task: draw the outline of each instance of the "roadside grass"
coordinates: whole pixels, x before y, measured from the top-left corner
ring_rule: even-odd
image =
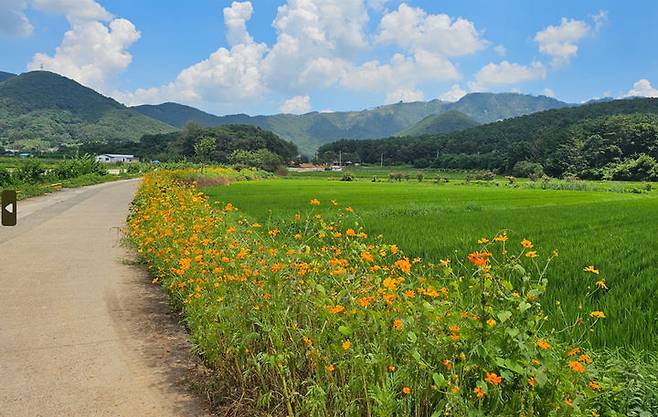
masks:
[[[506,231],[516,240],[530,238],[545,250],[556,249],[560,254],[549,272],[549,287],[545,306],[552,318],[550,324],[559,329],[572,323],[587,311],[604,310],[608,318],[587,336],[596,348],[625,347],[646,350],[658,348],[658,251],[658,236],[655,225],[655,216],[658,211],[658,194],[654,191],[643,194],[498,187],[451,183],[438,185],[411,181],[399,183],[343,182],[309,178],[297,179],[284,179],[236,183],[226,187],[211,187],[203,190],[214,199],[233,203],[247,214],[265,224],[270,220],[288,219],[296,212],[304,209],[310,199],[317,198],[323,203],[317,210],[328,213],[331,209],[330,200],[353,207],[363,226],[373,235],[381,234],[396,241],[406,253],[434,261],[477,247],[473,236],[492,238],[497,232]],[[605,295],[591,287],[587,296],[582,296],[582,289],[589,281],[586,273],[581,271],[588,265],[596,265],[609,289]],[[567,340],[577,335],[564,333]],[[601,183],[603,190],[611,184]]]

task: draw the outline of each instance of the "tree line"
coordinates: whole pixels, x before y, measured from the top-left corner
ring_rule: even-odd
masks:
[[[658,179],[658,98],[622,100],[551,110],[480,126],[449,134],[369,140],[343,140],[322,146],[316,158],[321,161],[333,161],[341,151],[343,161],[392,164],[412,164],[419,168],[427,167],[469,169],[486,169],[503,173],[518,174],[539,173],[557,177],[574,176],[591,179]]]

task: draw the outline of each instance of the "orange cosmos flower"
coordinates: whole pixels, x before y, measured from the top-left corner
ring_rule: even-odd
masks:
[[[566,356],[571,357],[576,355],[581,352],[581,349],[578,347],[573,347],[573,348],[569,350],[566,352]]]
[[[393,323],[393,327],[394,329],[399,331],[402,329],[403,325],[403,323],[401,319],[395,319]]]
[[[486,265],[489,261],[489,259],[488,258],[492,256],[490,252],[485,251],[483,252],[474,252],[468,255],[468,260],[474,265],[478,267],[482,267]]]
[[[352,207],[349,207],[345,208],[345,210],[346,212],[353,213],[353,211],[354,211]]]
[[[502,377],[492,372],[487,372],[486,376],[485,381],[494,385],[499,385],[502,381]]]
[[[350,237],[354,237],[356,236],[356,232],[353,229],[349,228],[351,229],[347,229],[346,234],[346,235]]]
[[[340,305],[335,305],[337,306],[330,306],[326,307],[328,311],[332,313],[333,314],[338,314],[344,311],[345,309],[344,307]]]
[[[570,361],[568,365],[571,370],[576,373],[584,373],[586,370],[585,366],[581,363],[577,361]]]
[[[598,383],[594,381],[590,381],[588,384],[588,386],[594,390],[599,392],[603,391],[603,389]]]
[[[530,249],[534,247],[533,243],[529,240],[528,239],[525,239],[521,242],[521,246],[525,248]]]
[[[508,236],[506,234],[502,234],[500,235],[496,235],[498,236],[494,237],[494,241],[499,242],[504,242],[508,240]]]
[[[393,264],[405,273],[409,273],[411,268],[411,264],[408,259],[409,258],[405,258],[397,261]]]
[[[409,395],[411,392],[411,388],[406,386],[402,388],[402,392],[406,395]]]
[[[335,369],[333,365],[332,364],[328,364],[326,367],[326,369],[329,373],[333,373]]]
[[[365,251],[361,253],[361,259],[366,262],[372,262],[374,259],[373,255],[370,253]]]
[[[491,242],[485,237],[482,238],[477,241],[478,244],[485,244]]]
[[[596,284],[599,288],[607,290],[608,288],[606,284],[605,283],[605,279],[601,279],[601,280],[596,281]]]
[[[550,344],[547,340],[543,339],[537,342],[537,346],[541,349],[545,350],[549,349],[551,345]]]
[[[538,255],[536,251],[530,251],[526,253],[525,256],[530,258],[534,258],[538,256]]]
[[[536,379],[534,376],[530,378],[529,377],[528,381],[527,381],[529,385],[534,387],[536,384]]]
[[[601,272],[592,265],[586,267],[582,270],[585,272],[593,273],[593,274],[597,275],[601,274],[599,273]]]
[[[477,398],[482,398],[487,394],[479,387],[475,387],[474,392]]]
[[[450,264],[450,260],[448,259],[441,259],[439,263],[441,267],[446,267]]]
[[[594,318],[601,319],[606,318],[604,312],[600,311],[592,311],[590,314],[590,316]]]
[[[343,340],[342,347],[344,350],[348,350],[351,346],[351,343],[349,339],[344,341]]]
[[[390,365],[387,367],[387,371],[390,373],[392,373],[396,371],[396,367],[394,365]]]
[[[320,205],[320,201],[317,199],[312,199],[308,202],[312,205],[316,206]]]

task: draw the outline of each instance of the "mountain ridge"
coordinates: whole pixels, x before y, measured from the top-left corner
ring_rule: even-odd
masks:
[[[321,145],[342,139],[371,139],[392,136],[404,131],[428,116],[454,110],[464,113],[479,123],[486,123],[549,109],[566,107],[571,105],[545,96],[536,96],[514,93],[470,93],[455,102],[444,102],[437,99],[426,101],[391,104],[358,111],[326,112],[311,112],[299,115],[289,114],[257,115],[236,114],[219,116],[208,113],[190,106],[170,102],[157,105],[143,105],[131,107],[143,114],[180,128],[192,120],[204,127],[211,127],[229,124],[248,124],[272,131],[283,138],[295,142],[303,152],[312,153]]]

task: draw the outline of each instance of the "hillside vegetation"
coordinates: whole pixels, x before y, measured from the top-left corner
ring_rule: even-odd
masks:
[[[74,143],[95,141],[110,142],[129,140],[136,141],[145,134],[173,132],[176,128],[131,110],[119,103],[71,80],[53,73],[42,71],[34,71],[11,77],[0,83],[0,145],[25,149],[43,149],[65,143]]]
[[[338,151],[349,154],[352,160],[373,163],[379,162],[382,155],[387,163],[413,163],[419,166],[430,166],[446,168],[487,169],[524,176],[548,174],[554,176],[577,176],[596,179],[604,178],[641,180],[658,178],[658,168],[655,161],[658,156],[658,98],[620,100],[547,111],[485,125],[450,134],[362,141],[340,141],[320,147],[320,158],[332,159]]]
[[[184,130],[169,133],[145,135],[139,142],[124,141],[112,144],[94,143],[86,144],[80,148],[80,152],[99,153],[119,152],[133,154],[143,159],[166,161],[195,160],[204,162],[235,163],[247,164],[244,158],[249,157],[244,152],[255,152],[265,150],[271,154],[265,156],[269,158],[275,157],[274,165],[280,165],[296,157],[298,153],[297,147],[293,143],[284,141],[273,133],[254,126],[244,125],[228,125],[212,128],[204,128],[191,122]],[[257,167],[265,168],[261,163],[255,163]],[[244,153],[238,155],[239,150]],[[234,160],[237,157],[240,161]]]
[[[411,127],[400,132],[397,136],[417,136],[446,133],[462,130],[480,125],[479,123],[467,115],[455,110],[451,110],[447,112],[434,115],[430,115]]]
[[[15,76],[16,76],[16,74],[0,71],[0,82],[4,81]]]
[[[378,138],[396,135],[431,115],[455,110],[470,116],[480,124],[539,111],[567,106],[567,104],[554,99],[542,96],[537,97],[512,93],[495,94],[491,93],[473,93],[454,103],[449,103],[436,100],[425,102],[399,103],[377,107],[369,110],[346,112],[313,112],[301,115],[281,114],[266,116],[251,116],[244,114],[221,116],[215,116],[191,107],[173,103],[166,103],[154,106],[148,105],[134,107],[134,109],[146,115],[181,128],[191,120],[205,127],[209,127],[230,124],[246,124],[253,125],[272,131],[283,138],[294,142],[305,154],[313,154],[317,148],[323,144],[341,139],[359,139]]]

